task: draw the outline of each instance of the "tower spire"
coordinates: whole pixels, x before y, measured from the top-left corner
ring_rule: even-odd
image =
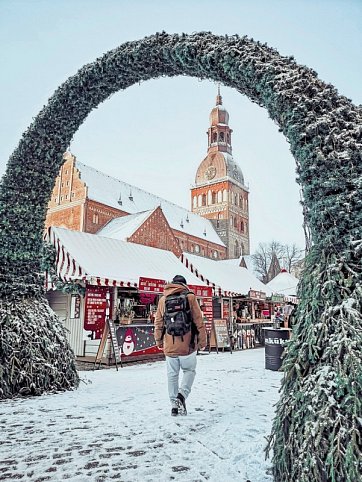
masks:
[[[218,83],[218,94],[216,98],[216,105],[222,105],[222,96],[220,94],[220,83]]]

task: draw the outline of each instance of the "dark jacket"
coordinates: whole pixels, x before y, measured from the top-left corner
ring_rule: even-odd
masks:
[[[187,295],[193,322],[195,325],[198,332],[197,338],[193,344],[194,331],[192,329],[181,338],[178,336],[174,337],[164,332],[164,322],[163,318],[165,309],[165,297],[171,295],[182,292],[188,289],[187,285],[182,284],[170,283],[165,286],[164,295],[160,299],[155,317],[155,327],[154,334],[157,347],[163,347],[164,354],[167,356],[182,356],[187,355],[193,352],[198,348],[204,348],[206,345],[206,333],[202,317],[202,313],[195,296],[192,292]]]

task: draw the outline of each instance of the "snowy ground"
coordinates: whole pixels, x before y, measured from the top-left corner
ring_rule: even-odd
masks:
[[[274,404],[277,399],[282,373],[264,370],[264,349],[198,356],[197,376],[188,403],[189,416],[171,417],[166,385],[165,362],[125,367],[118,372],[114,369],[92,372],[80,372],[83,382],[77,391],[0,403],[0,480],[48,481],[127,481],[131,482],[160,481],[236,481],[271,482],[269,463],[264,457],[265,437],[270,431]]]

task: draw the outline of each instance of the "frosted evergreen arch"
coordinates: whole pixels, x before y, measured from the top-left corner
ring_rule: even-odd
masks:
[[[286,374],[269,444],[274,450],[274,476],[278,482],[322,480],[361,481],[361,400],[362,386],[361,355],[362,338],[361,313],[362,202],[361,195],[361,145],[362,119],[361,110],[329,84],[322,82],[313,70],[297,64],[292,57],[282,57],[276,50],[246,37],[218,36],[203,32],[191,35],[161,33],[138,41],[125,43],[82,68],[57,90],[22,137],[9,162],[0,186],[0,329],[0,397],[5,398],[20,394],[38,394],[46,390],[61,390],[77,386],[78,381],[72,356],[60,325],[51,314],[43,297],[42,281],[39,276],[43,226],[47,207],[56,176],[63,161],[62,156],[74,134],[90,112],[113,93],[139,82],[159,77],[183,75],[214,80],[237,90],[265,109],[286,137],[297,164],[298,181],[303,189],[305,218],[312,235],[313,243],[300,289],[299,321],[284,364]],[[26,358],[25,377],[19,354]],[[41,337],[42,343],[33,343]]]

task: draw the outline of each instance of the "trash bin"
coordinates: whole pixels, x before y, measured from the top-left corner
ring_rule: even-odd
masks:
[[[282,353],[283,355],[285,341],[289,339],[289,335],[290,329],[286,328],[282,328],[278,329],[270,327],[265,327],[267,328],[263,328],[265,337],[265,368],[271,370],[275,371],[279,370],[282,364]]]

